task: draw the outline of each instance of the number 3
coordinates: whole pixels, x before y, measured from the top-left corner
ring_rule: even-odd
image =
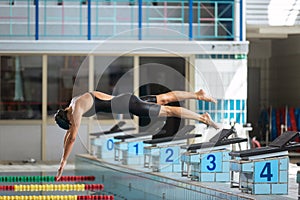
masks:
[[[216,157],[213,155],[211,154],[207,156],[207,160],[210,160],[210,162],[212,165],[212,166],[207,165],[207,169],[211,171],[215,170],[216,166],[215,160],[216,162]],[[211,160],[209,159],[213,159]]]

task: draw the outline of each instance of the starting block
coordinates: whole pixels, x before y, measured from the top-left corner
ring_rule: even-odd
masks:
[[[159,138],[151,140],[144,141],[145,144],[153,145],[144,147],[144,167],[148,168],[152,168],[153,172],[180,172],[181,170],[180,158],[181,152],[180,145],[186,144],[186,140],[192,138],[202,136],[199,134],[186,134],[192,131],[196,127],[193,125],[188,125],[179,130],[175,137],[171,137]]]
[[[120,121],[115,125],[108,131],[99,132],[95,133],[91,133],[90,136],[94,136],[96,137],[91,139],[92,150],[92,154],[96,156],[97,158],[102,159],[110,159],[114,157],[114,147],[116,141],[117,143],[117,140],[113,138],[114,136],[119,135],[123,135],[124,131],[128,131],[135,130],[135,128],[125,128],[121,129],[120,127],[121,127],[126,124],[125,123],[124,121]]]
[[[281,194],[288,194],[288,185],[289,163],[288,150],[298,148],[300,147],[300,143],[291,142],[297,137],[299,137],[299,132],[286,131],[282,134],[266,147],[259,148],[246,150],[242,151],[238,151],[230,152],[229,155],[236,158],[236,160],[230,160],[230,167],[231,171],[239,174],[239,181],[238,185],[239,189],[243,192],[254,194]],[[231,177],[231,187],[235,186],[234,185],[233,177]]]
[[[120,161],[125,165],[138,165],[143,163],[144,147],[149,145],[143,143],[142,141],[146,139],[150,139],[153,135],[158,134],[164,134],[166,130],[162,130],[158,129],[162,126],[158,126],[158,123],[156,123],[150,127],[147,131],[148,132],[143,132],[135,134],[129,135],[120,135],[113,138],[119,141],[115,143],[114,156],[114,160],[116,161]]]
[[[227,138],[235,131],[232,129],[224,129],[218,133],[207,142],[193,144],[188,147],[182,145],[182,148],[188,150],[182,154],[181,159],[182,167],[181,165],[182,176],[186,176],[194,180],[202,182],[230,182],[230,169],[229,171],[230,162],[229,164],[230,158],[229,153],[231,150],[231,144],[248,141],[246,138]]]

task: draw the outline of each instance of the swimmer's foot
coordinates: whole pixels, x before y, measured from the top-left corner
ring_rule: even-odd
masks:
[[[210,126],[216,129],[220,129],[220,127],[213,121],[208,113],[205,113],[201,115],[201,119],[200,121],[204,123],[208,126]]]
[[[198,100],[201,100],[210,102],[217,103],[217,100],[210,96],[206,94],[206,92],[202,89],[198,90],[200,91],[195,92],[196,95]]]

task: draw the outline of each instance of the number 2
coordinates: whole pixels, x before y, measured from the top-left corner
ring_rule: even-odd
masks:
[[[173,162],[173,159],[170,158],[174,155],[172,154],[174,154],[173,149],[168,149],[170,148],[166,149],[166,152],[164,153],[168,154],[170,151],[170,155],[166,158],[166,162]]]

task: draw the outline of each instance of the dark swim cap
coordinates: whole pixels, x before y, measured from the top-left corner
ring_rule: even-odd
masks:
[[[60,128],[67,130],[69,130],[71,124],[67,117],[67,111],[63,110],[64,109],[59,109],[55,115],[54,115],[56,123],[57,123]]]

